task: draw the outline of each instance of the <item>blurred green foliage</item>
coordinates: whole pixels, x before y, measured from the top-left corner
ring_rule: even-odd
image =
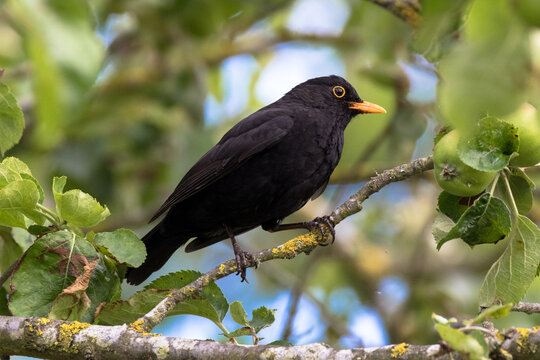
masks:
[[[54,176],[67,175],[66,193],[76,187],[94,196],[113,213],[97,230],[112,230],[122,227],[140,229],[185,172],[234,123],[263,105],[253,91],[260,75],[281,44],[307,45],[333,48],[345,66],[345,77],[355,86],[361,97],[387,108],[388,116],[353,121],[347,130],[343,158],[331,182],[356,185],[330,188],[332,194],[311,204],[294,217],[303,220],[326,213],[376,171],[409,161],[414,154],[427,155],[431,150],[434,124],[449,124],[468,131],[486,114],[505,118],[527,101],[539,106],[540,30],[534,27],[534,12],[521,10],[533,0],[421,0],[423,23],[416,29],[369,1],[352,0],[346,4],[350,15],[339,35],[293,32],[286,26],[295,1],[202,0],[158,1],[8,0],[0,2],[0,66],[5,70],[1,80],[10,87],[23,110],[26,126],[22,141],[7,153],[23,160],[46,190]],[[362,304],[377,310],[383,319],[391,342],[429,343],[438,340],[432,328],[431,312],[447,315],[476,314],[482,278],[504,249],[500,245],[481,245],[472,250],[464,244],[452,241],[437,253],[430,230],[439,191],[430,176],[395,185],[367,202],[362,213],[339,225],[336,245],[288,262],[278,262],[278,272],[268,264],[251,273],[259,278],[262,291],[271,292],[300,286],[306,295],[319,305],[325,326],[325,341],[335,344],[348,334],[348,315],[331,310],[331,295],[344,288],[351,288]],[[220,101],[226,97],[222,62],[238,54],[252,54],[258,65],[251,78],[246,108],[217,124],[205,124],[204,104],[209,94]],[[4,271],[22,252],[22,239],[0,227],[0,271]],[[408,66],[439,79],[437,94],[418,102],[412,95],[413,83]],[[381,281],[390,276],[398,276],[409,288],[405,301],[396,305],[391,295],[381,291]],[[290,238],[290,234],[264,235],[257,231],[247,235],[253,250]],[[521,317],[513,313],[499,324],[529,326],[539,322],[538,316]],[[540,285],[537,279],[525,299],[539,301]],[[534,204],[528,215],[538,224],[540,208]],[[539,184],[540,172],[534,169],[529,175]],[[4,305],[0,288],[0,312]],[[351,313],[357,309],[352,306],[345,309]]]

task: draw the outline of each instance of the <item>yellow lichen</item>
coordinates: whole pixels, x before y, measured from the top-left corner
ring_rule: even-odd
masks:
[[[144,320],[140,319],[142,320],[138,320],[129,324],[129,329],[137,332],[141,334],[141,335],[152,336],[160,336],[162,335],[153,333],[147,332],[145,332],[143,327],[144,323]]]
[[[224,274],[226,268],[225,264],[221,264],[219,267],[218,272],[218,274]]]
[[[40,318],[37,320],[40,324],[45,325],[49,323],[50,323],[51,320],[47,318]]]
[[[529,344],[529,339],[530,329],[526,328],[515,328],[515,330],[519,333],[519,337],[516,342],[517,342],[518,345],[523,348],[527,348]]]
[[[540,332],[540,326],[534,326],[532,329],[535,334],[539,332]]]
[[[28,333],[36,336],[40,336],[44,334],[43,333],[42,331],[38,326],[40,325],[30,322],[26,321],[28,322],[25,322],[25,329]],[[33,326],[36,325],[35,327]]]
[[[281,256],[285,258],[292,258],[296,255],[298,251],[305,251],[306,248],[315,247],[318,243],[315,236],[312,234],[305,234],[292,239],[288,241],[279,247],[272,250],[273,256]]]
[[[392,354],[392,358],[396,358],[401,356],[407,352],[408,350],[409,344],[405,343],[402,343],[397,345],[391,350]]]
[[[87,328],[91,326],[91,324],[78,322],[79,321],[75,321],[71,323],[61,324],[60,327],[60,331],[58,337],[58,342],[55,342],[55,345],[61,346],[64,351],[74,353],[78,353],[78,346],[73,346],[72,343],[74,335]]]
[[[511,354],[507,351],[501,347],[498,349],[500,353],[504,356],[504,358],[508,359],[512,359],[513,358]]]
[[[522,339],[527,340],[529,336],[530,332],[530,329],[526,328],[516,328],[516,330],[520,335],[520,339]]]

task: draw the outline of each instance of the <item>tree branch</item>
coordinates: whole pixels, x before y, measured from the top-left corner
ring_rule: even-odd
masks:
[[[262,358],[285,359],[308,359],[319,358],[324,359],[337,358],[346,360],[359,358],[367,360],[390,359],[420,359],[433,358],[439,360],[447,360],[459,357],[445,346],[435,345],[410,345],[405,343],[374,348],[336,349],[322,343],[317,343],[298,346],[240,345],[203,340],[193,340],[168,337],[145,333],[132,324],[119,326],[104,326],[34,317],[14,317],[0,316],[0,354],[20,355],[50,359],[99,359],[106,360],[157,359],[258,359]],[[540,330],[534,329],[510,329],[501,333],[501,342],[491,344],[492,355],[510,354],[515,359],[540,359],[540,352],[536,351],[540,346]]]
[[[6,280],[11,276],[18,264],[20,259],[17,259],[13,264],[9,266],[9,267],[5,272],[1,274],[0,279],[0,287],[2,287]]]
[[[373,194],[377,192],[390,183],[404,180],[433,168],[433,158],[429,157],[418,159],[385,171],[375,176],[345,202],[334,210],[331,217],[336,225],[345,218],[361,211],[363,202]],[[176,305],[197,292],[210,283],[236,272],[236,264],[234,259],[230,259],[209,271],[190,284],[180,289],[172,289],[171,296],[167,297],[148,313],[139,320],[144,330],[149,331],[159,324]],[[315,232],[311,232],[292,239],[277,247],[266,249],[254,254],[253,260],[248,261],[248,267],[274,259],[291,259],[302,253],[308,254],[319,245],[328,245],[331,237],[329,232],[322,234]]]
[[[522,312],[528,314],[535,314],[540,313],[540,303],[519,302],[519,303],[512,307],[510,311]]]

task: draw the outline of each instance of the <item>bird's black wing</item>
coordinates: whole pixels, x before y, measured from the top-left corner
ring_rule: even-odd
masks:
[[[275,145],[286,135],[293,125],[293,117],[282,110],[276,110],[264,108],[241,121],[225,134],[218,144],[206,153],[188,172],[180,182],[174,191],[155,214],[150,221],[155,220],[173,206],[192,196],[241,166],[247,160],[253,156]]]

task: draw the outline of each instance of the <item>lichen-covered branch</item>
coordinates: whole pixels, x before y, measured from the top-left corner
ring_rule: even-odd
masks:
[[[375,348],[335,349],[325,344],[319,343],[297,346],[241,345],[203,340],[192,340],[160,336],[155,334],[147,334],[130,325],[114,326],[104,326],[34,317],[29,318],[0,316],[0,354],[21,355],[49,359],[100,359],[104,360],[143,359],[311,359],[363,359],[368,360],[391,359],[423,359],[430,358],[445,360],[460,358],[446,347],[438,345],[410,345],[405,343]],[[511,355],[514,360],[525,359],[531,360],[540,359],[540,326],[530,329],[511,329],[501,333],[500,342],[491,343],[493,356]]]
[[[432,156],[418,159],[385,171],[375,176],[344,203],[336,208],[330,216],[336,225],[347,217],[359,212],[362,208],[362,202],[387,185],[393,182],[401,181],[433,168]],[[171,295],[166,298],[141,319],[144,330],[149,331],[163,320],[169,311],[173,309],[178,303],[191,296],[210,283],[236,272],[236,262],[232,259],[217,266],[190,284],[180,289],[171,290]],[[274,259],[291,259],[302,253],[309,253],[319,245],[327,245],[330,240],[330,233],[321,234],[315,231],[297,237],[277,247],[263,250],[254,254],[253,261],[248,261],[248,266],[252,267],[263,262]]]
[[[528,314],[536,314],[540,313],[540,303],[519,302],[519,303],[512,307],[511,309],[512,311],[521,312]]]
[[[347,217],[359,212],[362,208],[362,203],[372,195],[380,190],[385,186],[391,183],[405,180],[411,177],[422,173],[433,168],[433,156],[428,156],[430,157],[421,158],[385,171],[373,177],[357,192],[353,195],[345,202],[335,209],[331,216],[334,220],[336,224],[338,223]]]
[[[421,24],[421,17],[419,13],[421,8],[419,0],[369,0],[369,1],[382,7],[388,10],[396,16],[410,24],[411,26],[416,27]]]

